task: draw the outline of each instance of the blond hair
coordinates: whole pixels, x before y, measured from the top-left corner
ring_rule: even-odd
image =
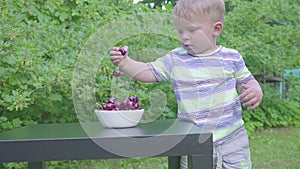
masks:
[[[175,5],[173,14],[177,17],[182,18],[189,20],[191,16],[208,16],[212,22],[224,22],[225,5],[224,0],[179,0]]]

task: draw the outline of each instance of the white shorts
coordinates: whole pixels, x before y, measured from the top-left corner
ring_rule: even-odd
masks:
[[[224,143],[213,147],[213,168],[216,169],[251,169],[250,151],[249,148],[249,141],[247,133],[245,129],[239,131],[237,135],[231,138]],[[187,169],[188,167],[187,161],[187,156],[182,156],[181,159],[181,169]]]

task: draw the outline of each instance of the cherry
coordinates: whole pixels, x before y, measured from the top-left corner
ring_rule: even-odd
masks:
[[[138,103],[138,97],[133,95],[134,96],[131,96],[128,98],[129,100],[135,102],[133,103]]]
[[[122,102],[117,101],[115,104],[115,108],[121,109],[122,107]]]
[[[117,77],[121,76],[121,71],[117,70],[115,70],[113,74],[113,76]]]
[[[113,103],[114,104],[116,100],[114,97],[110,97],[109,99],[108,97],[107,103]]]
[[[128,109],[130,110],[134,110],[135,108],[135,104],[137,104],[132,101],[129,101],[127,104]]]
[[[115,107],[116,106],[112,103],[107,103],[106,106],[106,110],[113,110]]]
[[[105,104],[101,106],[101,110],[107,110],[106,105],[107,104]]]
[[[135,103],[134,108],[134,109],[138,109],[139,110],[140,109],[140,105],[137,103]]]
[[[119,48],[119,50],[123,56],[126,54],[126,50],[123,48]]]

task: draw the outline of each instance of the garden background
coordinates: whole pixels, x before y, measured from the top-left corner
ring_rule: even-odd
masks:
[[[106,1],[82,0],[1,0],[0,13],[0,21],[1,25],[0,38],[0,132],[31,124],[42,123],[63,123],[78,122],[74,107],[72,95],[72,82],[74,67],[81,49],[86,43],[91,35],[100,28],[113,21],[120,23],[120,27],[124,26],[118,19],[125,15],[137,15],[144,12],[158,12],[162,14],[171,14],[175,1],[147,0],[137,4],[127,0],[114,0]],[[300,69],[300,34],[299,30],[300,24],[300,0],[225,0],[227,9],[226,8],[225,28],[217,43],[224,46],[236,49],[242,54],[249,69],[255,75],[265,75],[283,78],[284,92],[280,91],[280,83],[261,83],[264,93],[264,98],[260,107],[252,111],[244,110],[243,115],[248,132],[253,139],[260,135],[255,132],[262,129],[267,132],[278,127],[282,127],[286,134],[291,130],[296,132],[291,136],[295,141],[296,149],[300,150],[298,129],[300,125],[300,77],[284,76],[284,71],[288,69]],[[131,56],[141,60],[148,58],[137,55],[146,48],[153,50],[171,50],[179,45],[177,39],[155,34],[141,34],[124,39],[120,39],[114,46],[129,45]],[[146,84],[133,81],[131,85],[135,89],[129,92],[136,95],[140,98],[142,106],[146,109],[150,108],[148,97],[150,92],[156,89],[163,91],[168,99],[167,106],[159,119],[176,118],[176,104],[175,96],[169,83],[153,84]],[[109,60],[109,49],[107,49],[107,57],[99,61],[99,68],[95,77],[95,95],[97,102],[102,103],[110,96],[111,82],[111,74],[115,68]],[[77,161],[72,163],[66,162],[51,162],[52,167],[63,166],[81,166],[77,163],[87,165],[86,162]],[[23,168],[25,163],[8,163],[0,164],[0,168]],[[134,161],[118,161],[126,166]],[[98,162],[92,161],[87,164],[97,166]],[[118,162],[114,161],[113,166]]]

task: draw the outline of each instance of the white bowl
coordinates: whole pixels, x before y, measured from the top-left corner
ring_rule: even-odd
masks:
[[[114,110],[110,111],[104,110],[95,110],[95,112],[99,120],[105,127],[112,128],[120,128],[133,127],[137,125],[140,122],[144,112],[144,109],[140,109],[142,110]]]

